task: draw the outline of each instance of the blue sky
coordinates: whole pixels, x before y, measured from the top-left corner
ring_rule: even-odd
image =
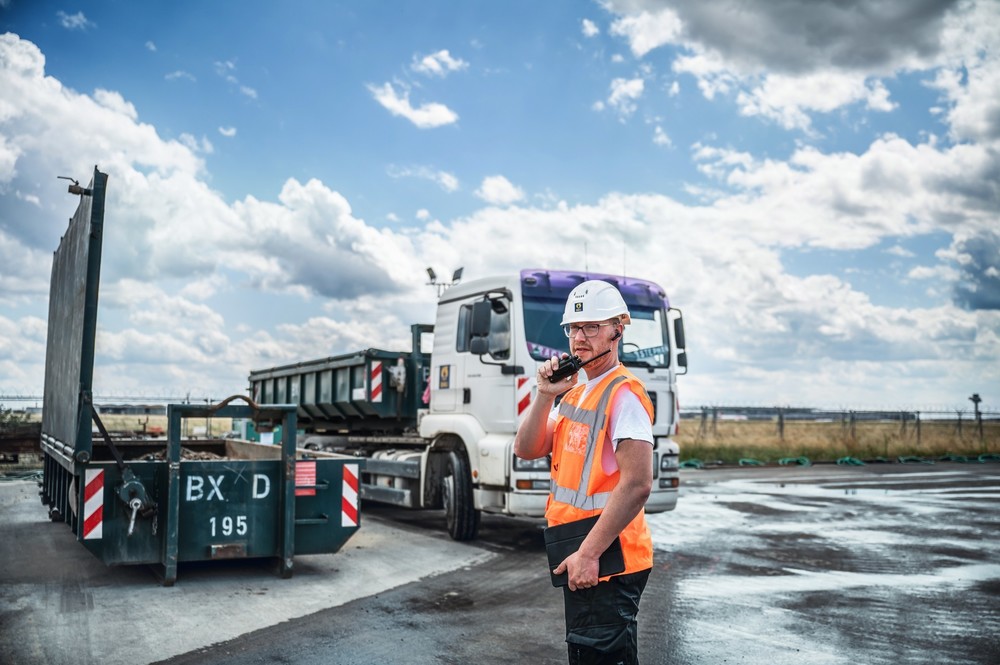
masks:
[[[1000,387],[1000,9],[997,0],[893,2],[628,0],[479,3],[440,2],[146,3],[0,0],[0,394],[42,394],[50,257],[76,204],[56,175],[87,179],[95,163],[110,176],[95,387],[103,394],[225,396],[244,390],[248,369],[375,346],[407,348],[410,323],[432,321],[435,290],[425,284],[426,265],[445,275],[463,265],[466,279],[533,267],[631,273],[661,283],[685,314],[692,372],[681,383],[682,406],[737,404],[872,408],[967,408],[973,391],[996,408]]]

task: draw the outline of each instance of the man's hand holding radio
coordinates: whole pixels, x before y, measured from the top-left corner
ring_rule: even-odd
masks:
[[[580,366],[578,357],[564,353],[560,356],[554,356],[539,366],[536,381],[539,394],[554,397],[563,393],[577,383],[577,374]]]

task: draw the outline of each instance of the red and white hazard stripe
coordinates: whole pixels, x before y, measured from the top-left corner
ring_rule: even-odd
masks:
[[[346,464],[343,466],[342,511],[342,526],[347,527],[358,527],[358,501],[359,479],[359,465],[355,464]]]
[[[517,378],[516,397],[515,395],[516,403],[518,422],[521,422],[525,416],[531,403],[531,392],[532,388],[531,379],[524,377]]]
[[[103,535],[104,470],[99,468],[85,470],[84,506],[83,515],[83,539],[101,539]]]
[[[373,361],[371,365],[370,380],[370,402],[382,402],[382,371],[383,365],[381,361]]]

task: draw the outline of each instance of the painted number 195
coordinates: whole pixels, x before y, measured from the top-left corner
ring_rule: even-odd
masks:
[[[211,536],[215,536],[219,533],[224,536],[230,536],[234,534],[243,535],[247,534],[247,519],[245,515],[239,515],[234,518],[231,516],[224,516],[220,519],[213,517],[210,518]]]

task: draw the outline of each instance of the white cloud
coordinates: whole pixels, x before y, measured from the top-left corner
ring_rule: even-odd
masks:
[[[424,221],[429,220],[431,216],[429,211],[425,209],[420,209],[415,213],[415,217],[419,220]]]
[[[1000,98],[994,93],[1000,85],[1000,55],[993,46],[1000,40],[1000,17],[995,0],[933,3],[874,3],[862,10],[846,11],[835,3],[795,2],[777,4],[766,0],[724,0],[708,3],[691,0],[672,0],[669,9],[663,9],[661,0],[608,0],[605,6],[616,16],[610,32],[627,39],[635,57],[642,57],[653,49],[669,45],[677,48],[671,66],[675,73],[692,75],[707,99],[733,94],[742,114],[770,119],[787,129],[811,131],[812,116],[861,103],[867,111],[886,112],[896,109],[885,82],[897,75],[917,70],[938,71],[934,85],[945,94],[945,112],[955,140],[1000,136]]]
[[[187,147],[193,152],[197,153],[212,154],[214,151],[214,147],[210,141],[205,137],[203,136],[200,141],[192,135],[187,133],[182,133],[178,139],[181,143]]]
[[[636,100],[640,98],[644,91],[644,81],[638,78],[634,79],[614,78],[610,85],[610,94],[606,103],[611,107],[616,110],[622,119],[627,118],[633,114],[637,108]]]
[[[582,33],[585,37],[590,38],[594,37],[600,34],[600,31],[594,22],[588,19],[582,19],[581,26]]]
[[[463,70],[468,68],[468,63],[460,58],[455,58],[451,56],[449,50],[445,49],[425,56],[414,56],[411,67],[414,71],[426,75],[431,76],[446,77],[449,73]]]
[[[964,187],[959,181],[981,182],[997,165],[998,160],[982,149],[959,145],[943,151],[931,144],[912,145],[901,138],[889,135],[872,143],[863,154],[842,153],[824,154],[813,148],[801,147],[787,161],[759,160],[746,153],[697,145],[693,156],[703,172],[732,189],[753,194],[754,208],[743,211],[749,223],[768,238],[767,242],[837,248],[872,246],[882,236],[895,237],[927,233],[936,228],[955,232],[956,224],[967,225],[970,230],[990,228],[991,218],[985,206],[990,193]],[[744,200],[741,196],[729,204]]]
[[[943,93],[947,107],[946,116],[952,138],[957,141],[980,140],[995,140],[1000,137],[1000,96],[996,92],[1000,86],[1000,50],[994,47],[1000,40],[1000,13],[995,2],[984,1],[969,5],[966,13],[956,13],[948,22],[942,36],[946,54],[945,67],[939,70],[932,85]]]
[[[154,42],[152,41],[146,41],[145,46],[148,50],[152,52],[156,52],[157,48]]]
[[[236,77],[235,72],[237,68],[235,61],[229,60],[224,61],[215,61],[214,66],[216,73],[234,87],[241,94],[255,101],[258,97],[257,91],[253,88],[244,84]]]
[[[885,253],[903,258],[911,258],[916,255],[912,252],[907,250],[899,245],[895,245],[885,250]]]
[[[36,317],[29,316],[18,319],[10,319],[0,315],[0,376],[5,376],[7,386],[30,386],[37,379],[26,372],[25,368],[37,367],[38,359],[45,357],[47,326],[45,321]]]
[[[216,61],[213,63],[216,73],[224,78],[232,76],[232,72],[236,70],[236,65],[234,61],[229,60],[225,61]],[[234,77],[231,81],[236,82]]]
[[[5,266],[0,273],[0,306],[11,306],[45,297],[48,292],[49,273],[51,268],[51,250],[43,250],[28,246],[19,238],[12,233],[0,229],[0,265]],[[33,193],[24,196],[34,197]]]
[[[0,135],[0,184],[5,184],[10,182],[16,174],[15,166],[22,153],[22,149],[17,145],[7,140],[6,136]]]
[[[369,85],[368,89],[376,100],[393,115],[405,118],[421,129],[434,128],[455,123],[459,117],[456,113],[443,104],[437,103],[426,103],[414,108],[411,104],[409,98],[409,90],[404,88],[403,93],[397,93],[392,84],[387,82],[380,86]]]
[[[82,10],[72,15],[60,10],[57,13],[61,26],[69,30],[85,30],[91,28],[96,27],[96,24],[86,18]]]
[[[406,238],[390,238],[353,217],[345,198],[316,181],[286,181],[277,203],[268,203],[250,197],[229,205],[203,181],[203,164],[197,154],[212,151],[209,139],[186,134],[177,141],[163,140],[151,126],[139,124],[132,108],[116,93],[100,93],[101,105],[44,77],[42,57],[35,46],[10,34],[0,37],[0,88],[10,91],[12,108],[0,125],[0,144],[11,158],[12,185],[44,201],[65,201],[65,183],[34,174],[68,174],[84,179],[95,163],[111,175],[108,208],[115,210],[115,232],[106,235],[104,273],[109,287],[121,276],[143,281],[161,279],[203,280],[214,272],[229,270],[244,275],[244,282],[254,288],[349,298],[363,281],[365,290],[383,291],[407,274],[411,252]],[[44,256],[52,253],[62,229],[26,218],[0,233],[0,258],[5,266],[0,289],[11,295],[44,292],[48,277]],[[41,250],[22,244],[28,235],[45,231],[34,241]]]
[[[459,190],[459,183],[458,179],[454,174],[444,171],[425,166],[402,167],[391,165],[387,171],[390,177],[397,178],[413,177],[432,181],[437,184],[444,190],[448,192],[453,192]]]
[[[960,272],[955,269],[945,265],[938,265],[936,266],[917,266],[908,271],[907,276],[912,279],[927,280],[940,280],[951,283],[955,282],[959,278]]]
[[[654,132],[653,143],[660,146],[667,147],[672,147],[672,141],[666,133],[660,126],[655,126]]]
[[[41,202],[38,196],[34,194],[27,194],[18,190],[15,191],[15,195],[18,199],[40,208],[41,206]]]
[[[125,101],[120,93],[101,89],[95,91],[93,98],[97,103],[114,112],[135,120],[139,117],[134,105]]]
[[[484,178],[480,186],[475,192],[478,197],[493,205],[506,206],[513,204],[524,199],[525,195],[522,189],[512,184],[508,179],[501,175],[488,176]]]
[[[214,273],[203,278],[194,280],[184,285],[179,292],[179,297],[197,301],[204,301],[219,293],[231,290],[231,286],[226,276],[218,273]],[[221,325],[223,320],[220,318],[218,319]],[[212,315],[217,315],[214,311]]]
[[[612,35],[621,36],[626,38],[634,55],[639,59],[650,51],[673,41],[680,35],[682,25],[676,13],[670,9],[663,9],[652,13],[644,11],[634,15],[623,16],[612,23],[610,30]]]
[[[889,112],[895,110],[899,105],[889,99],[890,94],[882,81],[875,81],[867,87],[866,105],[869,109],[882,112]]]
[[[896,107],[888,98],[888,92],[880,81],[867,86],[862,77],[830,71],[812,75],[792,77],[777,75],[768,75],[760,86],[748,92],[739,92],[737,102],[743,115],[761,115],[776,121],[787,129],[809,129],[811,125],[811,112],[827,113],[856,102],[865,101],[869,109],[886,112]]]
[[[447,172],[439,171],[435,180],[445,191],[453,192],[459,189],[459,180],[452,174]]]
[[[218,129],[219,133],[223,136],[229,138],[235,137],[237,133],[237,129],[234,127],[221,127],[221,125]]]
[[[185,79],[191,81],[196,81],[195,76],[185,71],[181,70],[176,70],[165,75],[165,80],[171,81],[181,79]]]

